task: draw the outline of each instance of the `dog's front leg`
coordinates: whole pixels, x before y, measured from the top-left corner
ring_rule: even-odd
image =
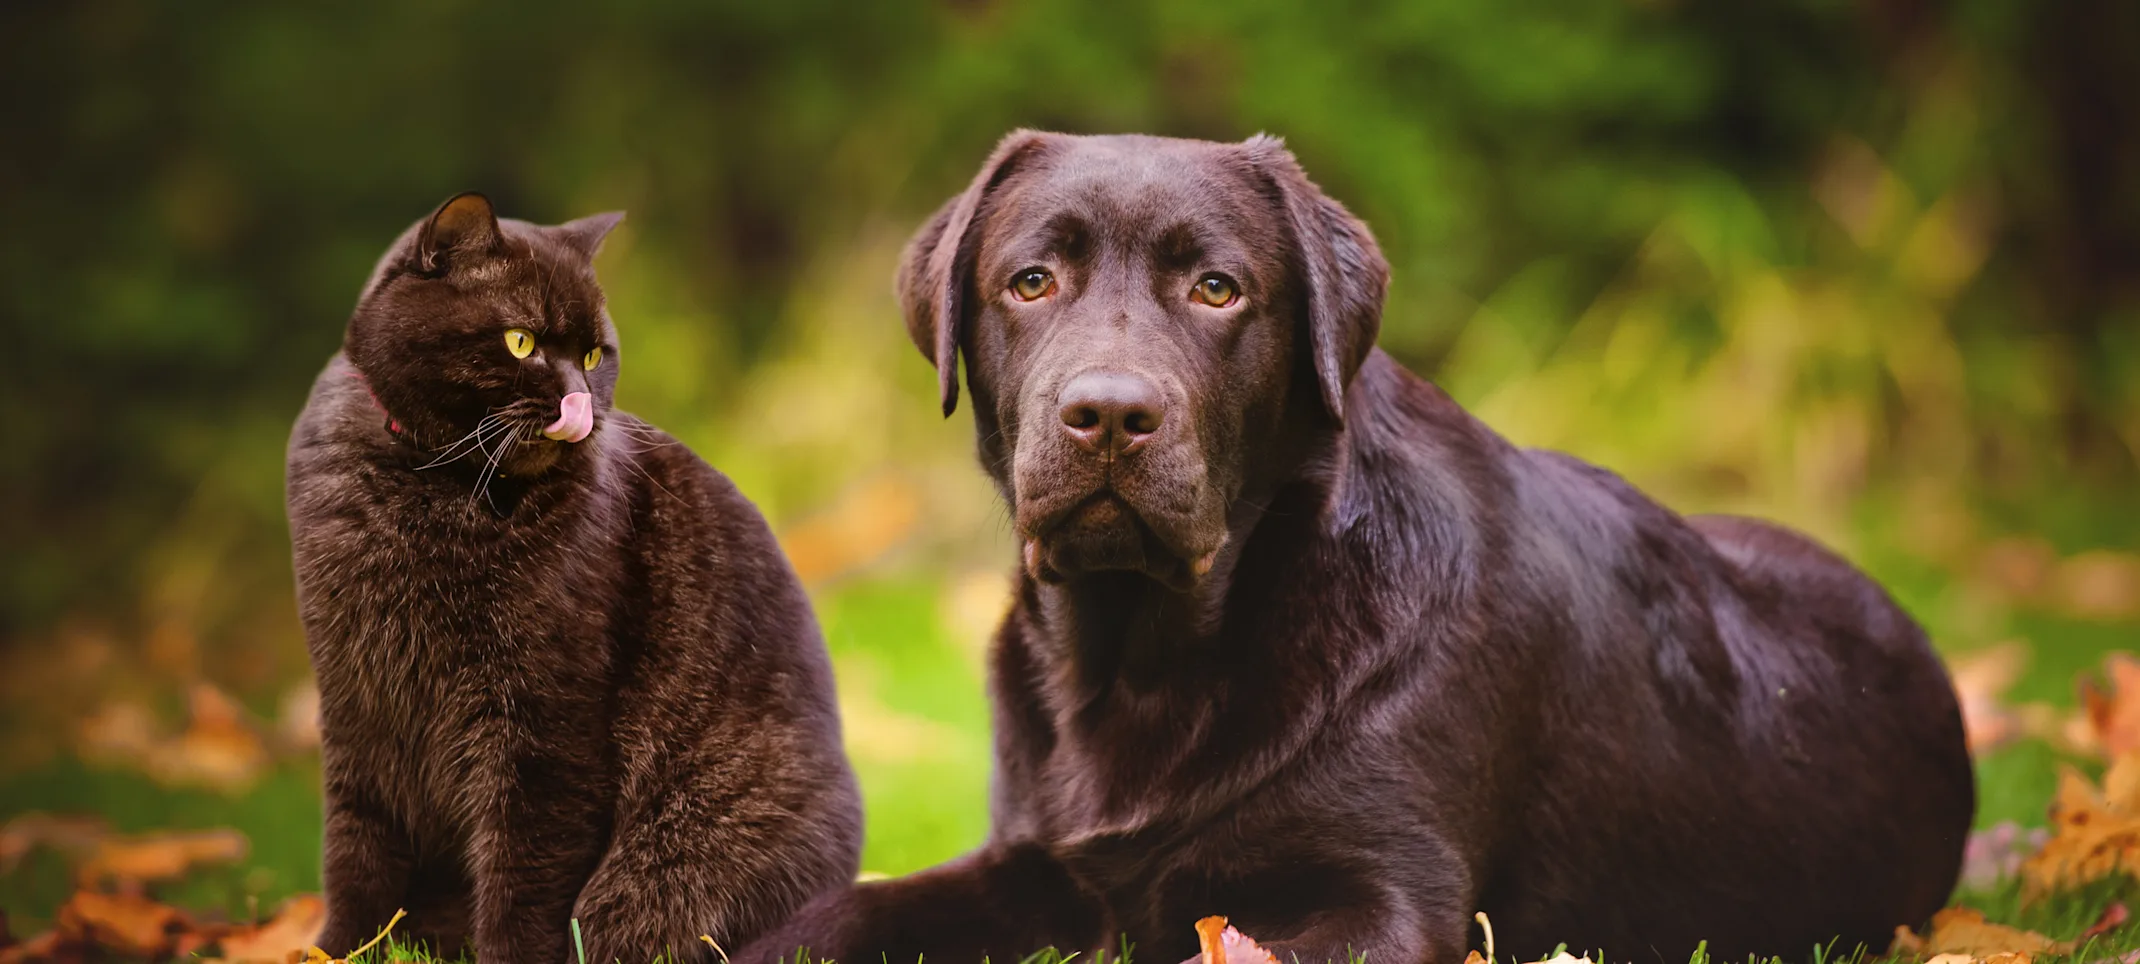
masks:
[[[990,845],[951,862],[898,879],[860,884],[830,892],[807,904],[792,919],[735,955],[737,964],[774,964],[806,950],[809,962],[823,959],[876,964],[977,964],[983,958],[1013,962],[1051,945],[1067,951],[1097,946],[1104,924],[1099,902],[1079,888],[1067,871],[1037,844]]]

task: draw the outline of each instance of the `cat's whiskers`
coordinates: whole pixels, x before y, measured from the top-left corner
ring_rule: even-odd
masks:
[[[508,450],[513,437],[512,427],[508,427],[506,431],[495,437],[496,444],[494,448],[486,444],[484,450],[486,458],[471,493],[470,501],[472,505],[479,496],[489,502],[488,486]]]
[[[617,427],[623,430],[623,434],[630,439],[643,443],[642,447],[629,450],[635,455],[677,443],[675,439],[656,430],[626,423],[617,423]]]
[[[417,467],[419,471],[433,468],[456,461],[482,448],[485,441],[503,428],[505,413],[495,412],[486,416],[467,434],[440,450],[431,462]]]
[[[418,467],[418,470],[425,470],[439,467],[459,461],[476,452],[487,452],[486,445],[500,436],[507,429],[502,425],[492,427],[486,430],[483,436],[461,451],[436,459],[432,462]]]
[[[521,442],[523,438],[539,428],[535,423],[523,421],[508,422],[509,428],[499,441],[495,451],[491,452],[471,494],[471,505],[479,494],[496,512],[496,505],[490,495],[489,486],[501,469],[504,461],[511,450]]]

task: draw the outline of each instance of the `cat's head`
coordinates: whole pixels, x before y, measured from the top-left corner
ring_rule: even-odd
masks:
[[[612,211],[549,227],[497,217],[484,195],[463,192],[408,229],[382,258],[362,293],[345,335],[344,351],[406,441],[442,459],[478,466],[493,464],[505,475],[534,476],[567,457],[601,426],[611,407],[619,363],[616,338],[592,264],[603,240],[624,214]]]

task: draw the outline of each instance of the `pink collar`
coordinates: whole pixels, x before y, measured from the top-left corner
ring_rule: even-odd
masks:
[[[385,407],[368,381],[360,371],[353,366],[349,370],[349,375],[360,383],[365,389],[375,406],[386,420],[386,427],[389,432],[397,436],[401,435],[403,430],[398,422]]]

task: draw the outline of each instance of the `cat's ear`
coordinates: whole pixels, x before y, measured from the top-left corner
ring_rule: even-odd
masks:
[[[590,260],[598,253],[606,236],[625,218],[625,211],[610,211],[577,219],[558,226],[556,230],[559,236]]]
[[[418,236],[415,257],[418,269],[427,273],[436,271],[447,265],[458,254],[492,252],[501,244],[502,234],[490,201],[479,192],[464,192],[445,201],[425,223]]]

